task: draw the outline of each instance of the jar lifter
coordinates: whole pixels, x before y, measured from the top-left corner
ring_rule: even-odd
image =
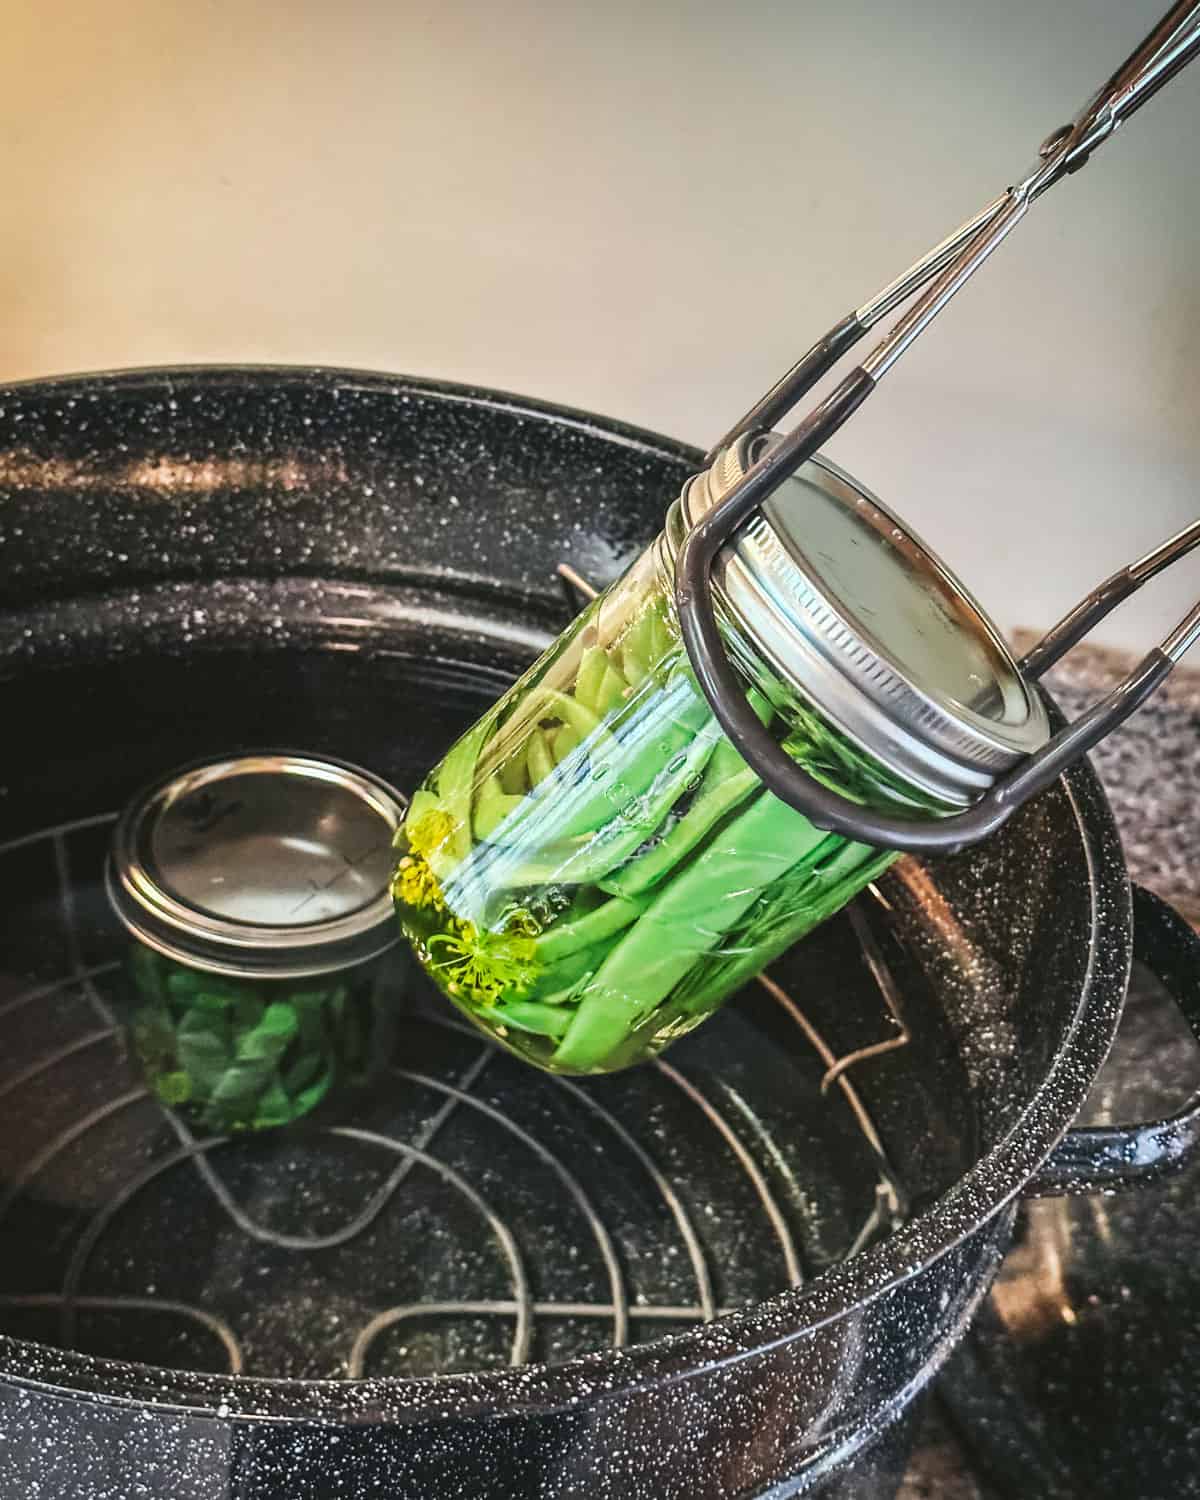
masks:
[[[923,294],[859,364],[782,439],[766,451],[687,534],[676,561],[676,602],[683,639],[702,691],[726,733],[769,789],[820,827],[875,846],[916,853],[955,851],[983,839],[1135,711],[1156,690],[1200,634],[1200,603],[1113,691],[1000,778],[970,809],[939,820],[919,820],[876,812],[848,801],[805,773],[772,738],[749,707],[720,637],[711,592],[713,563],[738,528],[843,425],[1047,188],[1086,164],[1094,150],[1200,52],[1200,2],[1178,3],[1073,120],[1048,136],[1029,172],[864,304],[837,323],[738,421],[706,457],[711,464],[742,434],[768,432],[872,327],[932,281]],[[1019,666],[1026,680],[1037,680],[1131,593],[1200,543],[1200,519],[1104,582],[1078,604],[1024,657]]]

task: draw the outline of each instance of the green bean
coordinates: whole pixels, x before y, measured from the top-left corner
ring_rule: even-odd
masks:
[[[551,736],[553,754],[556,764],[560,763],[575,749],[582,743],[582,737],[574,726],[567,724],[562,724]]]
[[[554,769],[553,755],[544,732],[535,726],[530,736],[527,751],[527,762],[531,787],[534,787],[551,775]]]
[[[579,622],[578,633],[562,652],[552,659],[542,658],[524,675],[502,701],[493,717],[494,732],[481,757],[488,772],[500,762],[521,754],[531,727],[541,718],[546,717],[544,694],[549,691],[570,692],[577,680],[584,650],[596,637],[595,625],[589,622],[598,607],[592,605]]]
[[[279,1126],[288,1123],[293,1117],[293,1105],[279,1078],[272,1078],[267,1087],[256,1103],[253,1122],[257,1128]]]
[[[261,1023],[251,1031],[237,1038],[232,1059],[211,1087],[211,1117],[227,1119],[231,1125],[272,1125],[284,1123],[292,1117],[292,1106],[278,1078],[277,1067],[299,1028],[295,1009],[288,1002],[276,1001],[267,1005]],[[191,1072],[195,1063],[184,1063]]]
[[[524,800],[523,795],[509,795],[503,791],[498,776],[494,773],[483,782],[478,795],[474,818],[474,830],[476,839],[486,839]]]
[[[321,1070],[332,1080],[332,1066],[321,1052],[304,1052],[286,1068],[282,1075],[283,1085],[288,1094],[292,1095],[307,1087]]]
[[[779,892],[773,892],[765,910],[739,938],[746,949],[704,971],[701,984],[690,993],[685,991],[671,1001],[683,1016],[702,1015],[725,996],[751,980],[804,933],[796,931],[796,916],[808,905],[810,917],[806,930],[813,928],[845,903],[841,881],[852,872],[863,885],[876,878],[898,857],[890,851],[876,851],[875,861],[863,867],[865,845],[848,842],[836,857],[818,871],[810,867],[821,862],[821,849],[810,863],[807,878],[797,891],[790,879]],[[823,847],[832,848],[839,838],[831,834]],[[824,901],[811,899],[817,895],[824,896]]]
[[[675,827],[667,832],[662,841],[631,862],[598,883],[613,894],[634,895],[655,884],[707,836],[711,829],[735,806],[759,786],[758,778],[731,743],[722,734],[710,758],[695,802]],[[748,703],[764,725],[768,727],[775,713],[766,696],[754,689],[747,692]]]
[[[518,856],[504,878],[514,886],[534,884],[534,870],[539,878],[561,884],[595,884],[624,861],[653,834],[679,798],[702,771],[720,731],[712,724],[664,769],[642,796],[631,798],[626,807],[596,832],[574,841],[573,846],[557,846],[564,852],[556,864],[547,863],[543,853],[533,863]]]
[[[179,1068],[189,1076],[193,1091],[202,1095],[210,1095],[232,1062],[232,1046],[228,1028],[215,1028],[205,1025],[194,1011],[183,1017],[175,1036],[175,1047]]]
[[[295,1008],[289,1001],[271,1001],[266,1007],[261,1021],[253,1030],[237,1039],[236,1050],[238,1059],[247,1062],[273,1062],[279,1059],[299,1030],[299,1022]]]
[[[597,835],[589,833],[533,847],[527,855],[524,851],[524,840],[509,839],[509,827],[499,830],[504,836],[502,841],[488,842],[478,845],[470,862],[458,872],[448,889],[456,894],[475,877],[485,876],[498,892],[507,892],[524,887],[564,884],[563,873],[586,849]]]
[[[506,821],[504,842],[478,846],[472,859],[463,862],[445,889],[450,908],[478,922],[483,919],[489,893],[537,883],[539,879],[566,879],[561,869],[546,874],[545,844],[567,845],[571,839],[606,828],[613,820],[618,807],[627,807],[650,790],[665,764],[692,745],[707,727],[711,736],[713,723],[707,705],[682,670],[667,688],[649,693],[649,703],[635,704],[611,763],[602,755],[590,756],[581,745],[552,776],[551,753],[538,729],[531,737],[529,753],[530,775],[538,787]],[[624,857],[648,836],[645,831],[620,856]],[[609,776],[610,765],[620,771],[619,779]],[[608,862],[601,874],[614,866]]]
[[[509,795],[523,795],[529,790],[529,780],[525,757],[523,751],[507,757],[499,767],[498,774],[502,790]]]
[[[678,786],[662,775],[662,765],[680,750],[691,751],[699,734],[708,742],[714,724],[684,662],[642,700],[628,701],[612,721],[616,737],[572,748],[554,772],[554,749],[543,730],[534,728],[525,752],[533,793],[509,812],[501,828],[502,840],[481,845],[453,871],[444,893],[453,911],[484,926],[495,916],[497,893],[535,884],[600,878],[632,853],[650,835],[677,798],[690,772],[685,770]],[[616,810],[633,808],[636,815],[619,819]],[[612,764],[620,768],[619,781],[607,775]],[[649,807],[637,804],[649,796]]]
[[[570,952],[544,966],[529,990],[522,998],[537,999],[547,1003],[561,1004],[570,997],[579,980],[596,970],[607,951],[607,942],[601,940]]]
[[[513,1026],[519,1029],[554,1038],[562,1038],[570,1023],[571,1013],[560,1006],[534,1001],[513,999],[500,1001],[490,1008],[490,1014],[503,1024]]]
[[[637,918],[648,904],[648,899],[630,900],[618,897],[607,901],[589,913],[572,921],[559,923],[549,928],[535,940],[535,952],[538,959],[545,964],[553,963],[581,949],[589,947],[620,932]]]
[[[599,689],[609,665],[608,653],[598,645],[591,644],[584,647],[580,666],[574,689],[574,696],[576,700],[594,711],[598,710],[598,697]]]
[[[601,729],[600,713],[566,693],[554,689],[540,690],[545,707],[540,718],[557,717],[574,728],[582,740],[587,738]]]
[[[603,889],[614,895],[636,896],[658,882],[701,842],[721,819],[760,785],[757,775],[745,765],[740,756],[727,741],[721,741],[713,752],[696,800],[675,826],[668,831],[660,842],[599,881]]]
[[[233,1026],[238,1034],[251,1030],[261,1022],[267,1001],[261,995],[251,990],[236,993],[233,1016]]]
[[[605,672],[597,692],[597,709],[602,715],[611,712],[624,698],[629,686],[622,674],[610,663]]]
[[[625,676],[630,683],[637,684],[649,673],[656,661],[653,642],[653,624],[654,608],[650,607],[642,611],[633,621],[623,635],[620,642],[621,659]]]
[[[571,1025],[553,1059],[555,1066],[584,1073],[599,1068],[628,1032],[657,1007],[696,962],[711,953],[717,942],[757,900],[761,892],[803,859],[825,838],[804,816],[772,796],[759,797],[725,829],[695,861],[655,895],[636,923],[618,940],[586,988]]]
[[[203,997],[203,1004],[209,1008],[223,1008],[227,1005],[235,1006],[256,999],[254,988],[249,983],[225,976],[219,977],[177,966],[166,981],[167,992],[171,999],[193,1005]]]
[[[661,770],[680,750],[686,749],[711,720],[705,701],[682,672],[671,685],[642,702],[635,697],[627,701],[628,715],[620,726],[610,754],[605,747],[597,747],[590,756],[591,774],[587,793],[575,807],[559,807],[561,821],[555,830],[559,838],[601,827],[612,818],[616,809],[610,772],[618,770],[623,804],[647,791]],[[606,774],[597,778],[597,770]]]
[[[541,721],[558,719],[575,730],[580,741],[605,732],[600,717],[595,710],[558,689],[542,687],[534,690],[531,699],[535,711],[532,716]],[[536,725],[531,733],[530,744],[537,738],[538,731]]]
[[[678,642],[671,630],[664,614],[660,609],[651,610],[651,641],[652,659],[656,662],[674,650],[678,649]]]
[[[406,822],[416,822],[427,813],[441,808],[441,799],[437,792],[428,786],[422,786],[415,791],[410,799]]]
[[[416,942],[428,944],[433,926],[455,957],[454,982],[435,974],[454,1001],[486,1027],[511,1028],[508,1046],[553,1071],[594,1072],[634,1063],[697,1023],[735,986],[842,901],[875,854],[823,833],[767,792],[720,730],[696,684],[664,598],[631,606],[600,608],[585,617],[557,657],[544,659],[505,701],[508,718],[475,745],[466,853],[427,898],[419,888],[401,917]],[[877,799],[877,771],[817,717],[788,702],[785,748],[819,780],[858,800]],[[436,776],[435,806],[449,813],[442,780],[454,791],[466,753]],[[776,712],[761,691],[747,697],[765,725]],[[527,915],[542,923],[553,919],[531,940]]]
[[[453,746],[443,761],[437,775],[437,801],[441,811],[448,815],[448,833],[440,846],[429,853],[429,860],[436,873],[443,877],[471,851],[471,806],[475,767],[482,747],[493,727],[494,715],[488,714]],[[415,826],[414,812],[411,806],[405,824]]]
[[[311,1110],[329,1091],[334,1081],[334,1071],[332,1066],[327,1066],[320,1076],[307,1086],[296,1092],[288,1090],[293,1096],[290,1102],[289,1119],[297,1118]],[[284,1086],[287,1090],[286,1079]]]

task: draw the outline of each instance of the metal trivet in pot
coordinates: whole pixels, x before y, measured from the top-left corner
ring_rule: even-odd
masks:
[[[100,876],[117,819],[103,814],[0,845],[0,869],[24,905],[9,917],[32,931],[52,919],[65,936],[61,971],[4,992],[0,1005],[6,1064],[0,1074],[0,1235],[4,1243],[0,1314],[3,1332],[82,1352],[181,1370],[312,1379],[418,1375],[522,1364],[649,1340],[796,1286],[895,1227],[907,1207],[870,1117],[844,1074],[831,1094],[822,1092],[833,1058],[785,994],[761,995],[784,1035],[772,1044],[751,1027],[725,1029],[713,1057],[703,1048],[598,1088],[536,1074],[448,1017],[434,996],[412,1001],[388,1073],[347,1118],[245,1137],[210,1132],[162,1102],[134,1067],[111,999],[127,939],[109,911]],[[893,1002],[888,968],[864,923],[863,996]]]
[[[985,838],[1135,710],[1161,683],[1200,634],[1199,603],[1109,696],[1029,753],[998,743],[994,725],[982,727],[969,702],[952,702],[921,669],[930,650],[923,640],[908,660],[892,640],[874,640],[862,601],[824,561],[817,544],[811,557],[794,540],[818,491],[829,504],[839,500],[837,486],[812,480],[810,495],[795,492],[819,448],[840,428],[1043,193],[1081,166],[1120,125],[1200,52],[1200,3],[1181,0],[1071,122],[1050,134],[1029,172],[891,283],[833,327],[732,428],[708,455],[709,469],[683,492],[691,523],[675,561],[676,601],[683,638],[701,687],[718,720],[766,786],[817,826],[878,847],[914,852],[958,849]],[[967,810],[936,820],[889,815],[852,803],[799,768],[750,709],[717,624],[717,608],[731,599],[740,569],[757,584],[755,623],[782,611],[792,656],[803,662],[796,686],[812,690],[819,708],[855,739],[855,718],[890,716],[901,734],[932,755],[953,751],[961,764],[994,772],[997,754],[1006,751],[1003,771]],[[961,593],[946,590],[942,567],[884,506],[844,495],[841,530],[858,529],[849,544],[865,555],[877,547],[898,555],[910,611],[924,614],[913,636],[939,630],[938,611],[963,606]],[[1024,680],[1034,681],[1135,589],[1200,542],[1199,520],[1105,582],[1070,612],[1020,664]],[[865,333],[931,282],[866,358],[783,438],[769,431]],[[771,524],[791,480],[791,526]],[[838,703],[847,698],[852,706],[839,718]]]

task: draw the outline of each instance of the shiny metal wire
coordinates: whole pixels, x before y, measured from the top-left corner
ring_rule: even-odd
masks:
[[[507,1268],[508,1296],[399,1304],[376,1313],[360,1328],[348,1331],[343,1370],[349,1380],[368,1375],[372,1351],[382,1333],[412,1320],[494,1318],[511,1326],[508,1361],[517,1366],[531,1359],[537,1325],[566,1319],[607,1326],[607,1343],[620,1348],[632,1339],[631,1323],[680,1327],[707,1322],[728,1310],[719,1303],[704,1241],[687,1202],[686,1188],[588,1088],[570,1079],[538,1078],[539,1085],[554,1089],[606,1151],[620,1151],[635,1163],[662,1206],[690,1271],[693,1301],[635,1303],[612,1231],[585,1185],[558,1156],[552,1143],[507,1116],[477,1092],[498,1052],[470,1027],[448,1015],[433,1023],[479,1042],[479,1050],[456,1076],[444,1078],[397,1066],[395,1078],[441,1098],[420,1134],[409,1141],[351,1126],[325,1126],[326,1136],[392,1154],[397,1164],[342,1226],[323,1235],[281,1234],[238,1201],[219,1170],[222,1150],[234,1143],[230,1137],[197,1137],[186,1120],[163,1107],[144,1086],[118,1089],[47,1140],[0,1191],[0,1223],[63,1153],[80,1145],[97,1128],[139,1108],[168,1121],[179,1147],[148,1163],[133,1164],[118,1189],[92,1208],[75,1237],[61,1285],[51,1290],[1,1294],[0,1309],[56,1308],[61,1342],[69,1348],[77,1341],[80,1318],[92,1314],[165,1315],[204,1329],[212,1336],[230,1373],[244,1372],[247,1361],[240,1331],[212,1309],[157,1295],[91,1296],[85,1290],[88,1268],[110,1225],[124,1208],[173,1171],[194,1171],[227,1217],[244,1236],[294,1254],[313,1255],[363,1235],[396,1198],[409,1174],[417,1167],[437,1175],[476,1212]],[[536,1158],[555,1175],[575,1209],[602,1268],[609,1295],[599,1301],[535,1297],[526,1267],[527,1253],[500,1207],[438,1156],[438,1137],[462,1111],[482,1117],[501,1137]],[[0,1083],[0,1100],[30,1088],[52,1089],[57,1068],[97,1048],[112,1047],[119,1062],[122,1030],[100,986],[117,964],[85,964],[81,950],[71,848],[74,839],[113,820],[103,816],[60,825],[0,846],[0,856],[47,844],[52,849],[66,943],[61,977],[30,986],[0,1005],[0,1016],[71,990],[85,997],[92,1022]],[[776,1190],[715,1099],[672,1063],[656,1063],[657,1077],[695,1106],[697,1128],[715,1131],[731,1169],[746,1176],[776,1250],[779,1288],[802,1284],[801,1260]],[[882,1155],[882,1145],[855,1095],[856,1115],[873,1151]],[[856,1236],[863,1243],[883,1226],[878,1203]],[[850,1097],[854,1092],[844,1075],[837,1082]]]

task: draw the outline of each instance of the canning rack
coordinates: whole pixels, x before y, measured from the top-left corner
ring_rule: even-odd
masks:
[[[159,1101],[127,1057],[124,1028],[110,1001],[125,939],[98,947],[85,891],[94,886],[117,814],[101,813],[0,843],[0,870],[46,871],[44,893],[63,936],[58,971],[0,991],[0,1023],[7,1045],[0,1104],[36,1119],[40,1100],[56,1101],[56,1114],[0,1190],[0,1234],[16,1247],[54,1199],[57,1174],[86,1185],[64,1245],[39,1248],[23,1286],[15,1255],[0,1288],[0,1319],[35,1319],[41,1336],[68,1349],[116,1338],[119,1357],[236,1375],[330,1374],[346,1379],[415,1373],[407,1347],[429,1329],[451,1346],[485,1345],[494,1360],[520,1367],[558,1339],[619,1347],[713,1320],[740,1305],[746,1295],[705,1215],[704,1180],[668,1154],[657,1134],[616,1113],[611,1100],[582,1082],[533,1073],[432,998],[412,1018],[441,1041],[391,1069],[394,1085],[427,1107],[420,1122],[387,1114],[297,1129],[250,1140],[203,1132]],[[483,1287],[449,1266],[428,1300],[369,1296],[327,1306],[341,1318],[311,1341],[324,1362],[319,1371],[279,1370],[271,1331],[281,1311],[306,1331],[321,1309],[260,1306],[254,1267],[264,1263],[327,1276],[331,1258],[360,1252],[378,1258],[377,1238],[410,1207],[402,1188],[415,1172],[457,1206],[497,1261],[498,1273]],[[737,1231],[758,1246],[759,1279],[772,1292],[803,1285],[813,1272],[792,1198],[790,1146],[774,1137],[762,1151],[740,1121],[738,1098],[701,1069],[657,1059],[644,1073],[653,1109],[686,1118],[704,1160],[718,1161],[748,1212]],[[781,1016],[812,1048],[853,1121],[878,1174],[875,1198],[848,1227],[847,1257],[892,1230],[908,1213],[908,1201],[865,1104],[825,1039],[778,982],[761,980]],[[500,1143],[505,1158],[542,1173],[569,1210],[570,1284],[545,1286],[553,1243],[545,1245],[482,1169]],[[289,1175],[314,1153],[332,1155],[341,1186],[317,1224],[288,1233],[274,1217],[272,1199],[303,1199],[300,1181]],[[588,1159],[606,1152],[650,1205],[631,1227],[598,1196],[563,1141],[574,1133]],[[855,923],[867,981],[895,1015],[897,984],[866,920]],[[204,1284],[202,1243],[208,1234],[223,1236],[239,1275],[215,1293]],[[637,1234],[643,1254],[675,1267],[668,1280],[647,1296],[629,1259],[629,1234]],[[254,1191],[238,1180],[230,1163],[249,1151]],[[30,1017],[50,1012],[61,1018],[46,1041]],[[541,1100],[546,1110],[532,1117],[509,1107],[516,1098]],[[380,1168],[361,1182],[353,1170],[367,1151]],[[172,1221],[186,1239],[182,1253],[169,1237]],[[127,1265],[119,1248],[137,1245]],[[164,1216],[164,1193],[176,1207]]]
[[[716,444],[705,461],[715,464],[735,439],[770,431],[874,325],[926,288],[868,355],[790,431],[764,453],[685,536],[676,561],[676,602],[683,640],[702,691],[726,733],[769,789],[819,828],[876,846],[913,853],[950,852],[972,845],[997,830],[1027,800],[1053,783],[1067,767],[1131,715],[1161,684],[1200,634],[1200,602],[1112,691],[1001,777],[968,810],[930,821],[886,814],[850,802],[811,777],[778,745],[749,707],[723,644],[712,600],[712,570],[719,553],[751,515],[842,426],[1045,191],[1086,164],[1094,150],[1200,52],[1200,2],[1181,0],[1073,119],[1048,135],[1031,170],[889,284],[831,328]],[[1034,682],[1135,590],[1200,543],[1200,519],[1117,573],[1080,601],[1019,663],[1023,677]]]

